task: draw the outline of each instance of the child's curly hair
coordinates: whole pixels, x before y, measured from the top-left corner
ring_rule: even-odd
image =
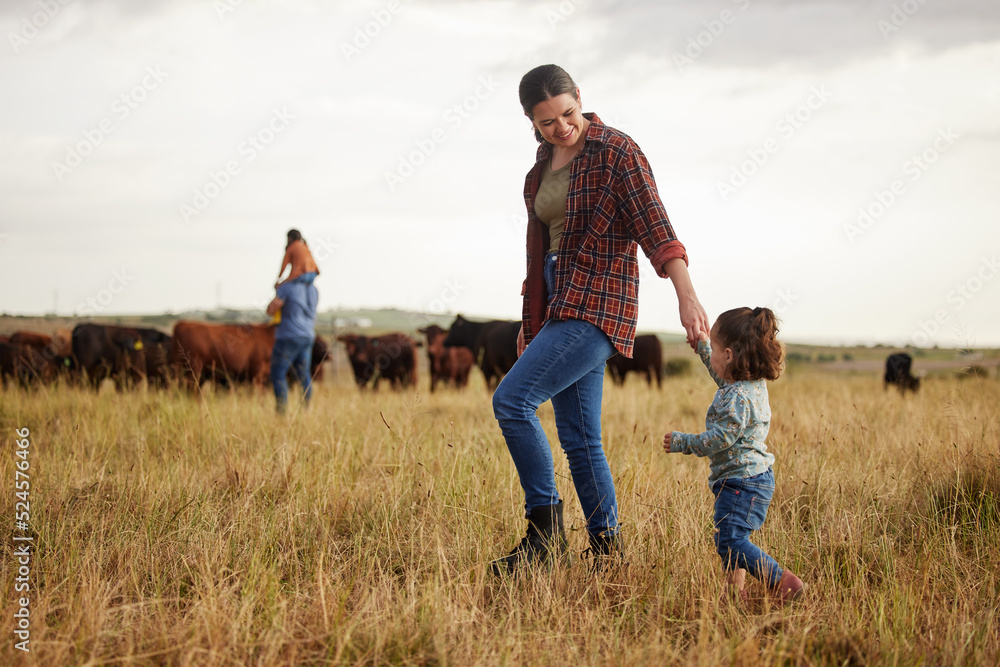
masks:
[[[733,356],[728,372],[734,381],[752,381],[760,379],[775,380],[781,375],[784,358],[784,346],[777,340],[778,324],[776,316],[769,308],[763,307],[752,308],[742,307],[723,312],[717,319],[713,331],[722,345],[732,350]]]

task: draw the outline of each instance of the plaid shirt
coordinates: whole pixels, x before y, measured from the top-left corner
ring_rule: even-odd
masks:
[[[632,357],[637,315],[638,269],[636,245],[642,248],[659,276],[665,277],[664,264],[673,257],[687,259],[685,248],[676,238],[658,193],[648,161],[632,139],[618,130],[605,126],[594,113],[585,115],[590,122],[583,149],[573,158],[566,208],[566,221],[558,249],[554,299],[546,307],[547,295],[543,272],[543,260],[549,245],[547,227],[534,215],[534,199],[543,169],[551,156],[552,145],[544,142],[538,148],[536,163],[525,178],[524,197],[529,217],[527,235],[527,277],[525,281],[522,317],[525,341],[529,341],[547,319],[575,319],[591,322],[607,334],[615,348],[626,358]]]

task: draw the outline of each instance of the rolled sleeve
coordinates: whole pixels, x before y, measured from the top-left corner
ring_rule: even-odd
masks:
[[[667,262],[673,259],[682,258],[686,265],[690,265],[685,246],[679,241],[675,240],[663,244],[657,247],[650,257],[650,262],[659,277],[664,278],[668,277],[665,267]]]

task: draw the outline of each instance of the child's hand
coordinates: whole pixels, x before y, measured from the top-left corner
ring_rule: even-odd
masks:
[[[663,439],[663,446],[665,453],[671,453],[672,432],[667,432]]]

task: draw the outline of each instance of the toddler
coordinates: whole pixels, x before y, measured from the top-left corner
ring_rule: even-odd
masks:
[[[719,316],[707,338],[703,333],[696,350],[719,388],[707,413],[705,432],[698,434],[668,432],[663,439],[664,451],[709,457],[710,463],[709,485],[715,498],[715,543],[725,569],[727,589],[742,601],[746,599],[744,588],[746,571],[761,580],[777,597],[778,604],[784,604],[800,595],[803,584],[797,576],[779,566],[775,560],[749,540],[750,533],[762,527],[774,490],[773,457],[765,443],[771,417],[765,380],[775,380],[780,376],[784,350],[777,338],[777,320],[770,308],[743,308],[728,310]]]
[[[306,284],[311,284],[319,273],[317,265],[299,231],[293,228],[287,234],[286,250],[279,274],[279,282],[275,284],[275,288],[284,283],[296,281]],[[291,267],[288,278],[283,281],[280,280],[281,276],[289,264]]]

